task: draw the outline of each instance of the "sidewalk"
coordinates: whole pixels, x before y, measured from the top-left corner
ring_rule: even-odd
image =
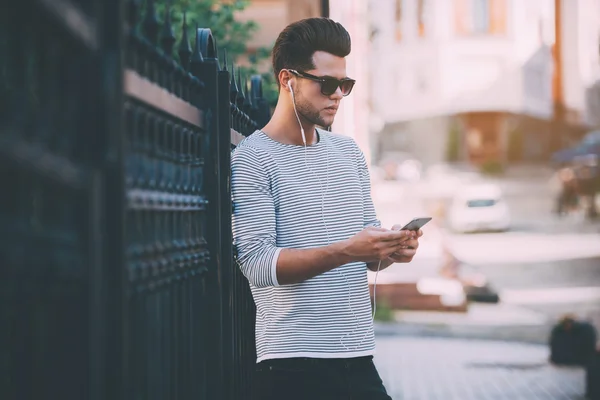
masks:
[[[395,311],[394,316],[395,322],[387,323],[375,321],[375,333],[382,336],[405,336],[458,338],[467,339],[504,340],[546,345],[552,322],[544,314],[519,306],[501,303],[497,304],[470,303],[467,313],[453,312],[415,311]]]
[[[546,346],[490,341],[451,339],[441,339],[388,336],[377,336],[377,353],[374,359],[389,394],[395,400],[582,400],[585,389],[585,371],[581,368],[569,368],[552,366],[547,361],[549,356]]]

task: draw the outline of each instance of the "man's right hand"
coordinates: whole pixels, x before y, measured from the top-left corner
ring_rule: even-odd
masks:
[[[342,252],[349,262],[361,261],[364,262],[370,262],[384,260],[405,246],[404,242],[412,238],[408,231],[398,231],[375,227],[367,227],[357,234],[343,242]]]

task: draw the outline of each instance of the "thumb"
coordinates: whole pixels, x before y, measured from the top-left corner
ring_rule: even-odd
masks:
[[[367,230],[377,232],[384,232],[388,230],[386,229],[381,227],[373,226],[367,226],[369,227],[365,228]]]

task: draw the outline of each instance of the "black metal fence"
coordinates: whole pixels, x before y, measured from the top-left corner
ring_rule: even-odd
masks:
[[[230,150],[269,117],[258,76],[247,80],[227,61],[221,62],[210,29],[196,29],[195,37],[174,38],[168,10],[162,24],[156,16],[153,0],[146,2],[142,16],[140,1],[96,0],[23,0],[0,12],[0,274],[0,399],[245,399],[250,391],[250,372],[255,361],[254,334],[254,306],[247,283],[232,260],[230,177]],[[179,63],[172,56],[177,50]]]

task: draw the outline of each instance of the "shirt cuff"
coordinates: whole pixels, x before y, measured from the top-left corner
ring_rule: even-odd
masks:
[[[277,248],[273,256],[271,264],[271,274],[273,285],[274,286],[280,286],[280,285],[277,278],[277,262],[282,248]]]

